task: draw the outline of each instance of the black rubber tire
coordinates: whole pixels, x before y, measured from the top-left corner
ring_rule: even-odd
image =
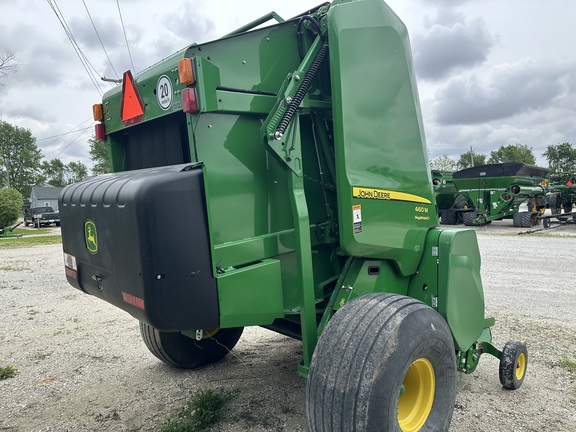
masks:
[[[244,327],[234,328],[220,329],[211,336],[198,341],[194,339],[177,332],[164,332],[158,330],[144,322],[140,322],[140,330],[143,341],[152,354],[162,361],[173,367],[190,369],[195,368],[218,361],[227,355],[233,348],[240,338]]]
[[[452,210],[446,210],[441,213],[441,224],[446,225],[455,225],[456,223],[457,215],[456,211]]]
[[[463,212],[462,215],[464,225],[469,226],[471,226],[475,224],[473,222],[478,216],[476,211],[469,211],[467,212]]]
[[[551,214],[556,215],[561,213],[561,198],[559,193],[555,192],[550,195],[549,202],[549,206],[551,213]]]
[[[507,389],[515,390],[521,387],[522,384],[526,375],[528,363],[528,353],[526,345],[519,341],[508,341],[505,345],[502,351],[499,368],[499,376],[502,386]]]
[[[454,407],[456,387],[456,360],[452,335],[445,321],[435,310],[415,299],[395,294],[377,293],[363,296],[353,300],[338,311],[329,322],[320,338],[312,359],[307,382],[306,393],[308,425],[312,432],[345,432],[400,431],[398,405],[407,401],[403,398],[413,392],[414,386],[407,383],[405,392],[400,396],[406,374],[416,363],[427,362],[435,379],[428,387],[430,406],[424,410],[421,424],[411,429],[425,431],[447,431],[450,424]],[[409,403],[405,408],[415,407]]]
[[[542,219],[542,223],[544,228],[549,228],[551,226],[551,222],[549,217],[547,217]]]
[[[513,226],[515,227],[530,228],[532,225],[532,216],[533,212],[518,212],[513,214]]]
[[[571,213],[572,211],[572,202],[564,202],[562,205],[565,214],[566,213]]]

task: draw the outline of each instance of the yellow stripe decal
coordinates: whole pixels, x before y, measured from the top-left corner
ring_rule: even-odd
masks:
[[[431,201],[425,198],[415,195],[396,191],[384,190],[380,189],[370,188],[353,187],[353,198],[365,199],[388,200],[392,200],[412,202],[427,204],[431,204]]]

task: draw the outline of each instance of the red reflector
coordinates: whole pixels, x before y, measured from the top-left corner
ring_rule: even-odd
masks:
[[[195,88],[186,88],[181,91],[182,103],[183,111],[186,113],[197,113],[199,110],[197,92]]]
[[[97,140],[103,140],[105,139],[105,135],[104,126],[102,123],[99,123],[95,125],[95,136]]]
[[[127,293],[123,292],[122,293],[122,297],[124,301],[130,304],[143,310],[144,310],[144,300],[142,299]]]
[[[123,78],[122,97],[120,113],[121,118],[124,125],[127,126],[140,122],[143,118],[144,114],[144,105],[130,71],[129,70],[124,73]]]
[[[65,267],[65,273],[68,277],[69,276],[74,279],[77,279],[77,272],[71,268]]]

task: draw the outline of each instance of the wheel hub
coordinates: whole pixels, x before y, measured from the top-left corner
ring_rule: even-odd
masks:
[[[398,421],[400,428],[403,432],[415,432],[421,429],[425,423],[430,413],[433,404],[435,392],[435,378],[434,369],[430,361],[424,358],[419,358],[412,363],[405,376],[402,386],[404,390],[399,397],[398,402]]]

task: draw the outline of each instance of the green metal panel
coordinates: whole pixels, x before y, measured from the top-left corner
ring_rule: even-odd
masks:
[[[441,229],[435,228],[428,231],[424,248],[423,256],[418,269],[418,272],[411,277],[408,289],[408,296],[420,300],[428,305],[437,309],[438,305],[438,269],[439,265],[438,256],[438,240],[442,231]]]
[[[265,260],[256,264],[227,272],[217,277],[220,312],[220,326],[224,328],[254,325],[264,325],[271,324],[275,319],[284,316],[282,297],[282,288],[280,262],[276,260]]]
[[[351,255],[393,260],[404,275],[415,273],[420,260],[428,227],[438,224],[414,74],[406,28],[386,4],[379,0],[367,0],[340,4],[329,9],[328,18],[336,164],[340,240],[342,248]]]
[[[484,297],[480,273],[481,260],[476,238],[476,233],[472,230],[446,229],[441,232],[438,242],[439,275],[438,288],[438,311],[446,320],[453,334],[455,345],[458,350],[465,351],[479,338],[484,329]]]
[[[400,275],[396,269],[390,261],[354,258],[347,270],[345,277],[339,287],[339,291],[335,298],[332,310],[337,310],[349,301],[357,297],[371,293],[380,292],[386,292],[407,295],[409,279],[410,278]]]

